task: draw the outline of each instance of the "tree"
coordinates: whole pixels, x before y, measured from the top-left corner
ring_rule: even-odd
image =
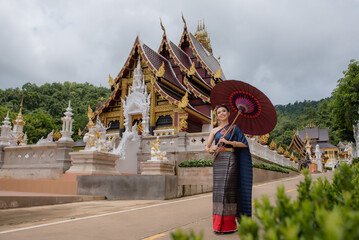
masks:
[[[358,110],[359,112],[359,61],[351,60],[347,70],[343,71],[344,77],[338,80],[338,83],[332,94],[334,99],[332,103],[332,111],[334,126],[338,134],[341,139],[354,142],[353,129],[353,125],[356,125],[358,123],[359,115]]]

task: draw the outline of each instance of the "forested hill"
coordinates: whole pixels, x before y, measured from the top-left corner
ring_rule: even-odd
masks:
[[[56,129],[61,130],[63,125],[61,119],[70,99],[74,115],[73,129],[74,133],[73,137],[75,140],[79,139],[77,133],[79,128],[82,130],[88,122],[87,111],[89,104],[93,109],[97,106],[100,96],[106,100],[111,92],[109,88],[97,87],[87,83],[82,84],[78,83],[64,82],[66,83],[47,83],[41,86],[35,84],[27,83],[20,88],[0,90],[0,99],[1,103],[0,110],[0,123],[4,118],[9,109],[11,121],[15,119],[19,109],[22,96],[24,97],[22,114],[26,123],[24,129],[28,136],[29,143],[36,143],[42,136],[46,137],[49,132]],[[329,104],[332,98],[328,98],[317,101],[313,101],[295,102],[294,104],[280,105],[275,106],[278,116],[278,122],[276,127],[270,134],[270,142],[273,137],[277,144],[289,145],[293,135],[294,130],[301,129],[310,123],[323,128],[329,128],[332,140],[332,143],[336,144],[338,140],[333,129]]]
[[[2,122],[8,110],[10,111],[10,118],[12,122],[15,119],[19,111],[21,100],[23,96],[23,107],[22,112],[25,122],[24,131],[28,134],[29,143],[36,143],[42,136],[46,136],[50,131],[58,129],[60,132],[62,128],[62,123],[61,119],[68,105],[69,100],[71,100],[71,105],[74,121],[73,126],[74,138],[75,140],[79,138],[77,134],[79,128],[83,129],[88,121],[87,115],[88,105],[94,109],[97,105],[100,98],[107,99],[111,91],[109,88],[97,87],[88,83],[82,83],[66,82],[64,83],[49,83],[39,86],[29,83],[24,84],[21,89],[17,88],[13,89],[0,90],[0,99],[1,103],[0,110],[0,121]]]
[[[277,112],[278,120],[277,126],[275,128],[270,134],[270,142],[273,137],[277,144],[289,145],[294,134],[294,130],[301,130],[310,124],[317,126],[321,128],[328,128],[331,142],[336,145],[338,143],[339,139],[335,131],[331,111],[331,106],[332,98],[327,98],[317,101],[310,101],[306,100],[302,102],[296,102],[293,104],[290,103],[286,105],[276,105],[275,108]]]

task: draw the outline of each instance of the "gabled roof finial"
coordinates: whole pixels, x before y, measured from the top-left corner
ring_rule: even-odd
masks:
[[[182,18],[182,19],[184,23],[184,27],[187,28],[185,18],[184,20],[183,12],[181,10]]]
[[[161,17],[160,19],[160,24],[162,29],[165,35],[166,31],[162,23]]]

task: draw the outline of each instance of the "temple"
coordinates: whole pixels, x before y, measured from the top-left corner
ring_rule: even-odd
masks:
[[[200,132],[209,130],[211,123],[210,93],[215,84],[226,79],[219,62],[213,55],[208,34],[204,22],[200,23],[194,36],[188,31],[185,19],[182,17],[184,28],[178,46],[167,38],[166,31],[161,22],[163,32],[162,41],[157,52],[150,48],[137,37],[127,60],[116,78],[109,77],[109,82],[112,92],[109,98],[104,102],[100,102],[94,112],[94,117],[99,116],[104,125],[109,127],[106,133],[122,133],[136,124],[139,133],[148,133],[152,135],[172,135],[178,132]],[[128,98],[131,93],[136,93],[137,97]],[[125,105],[131,112],[125,112]],[[148,98],[148,102],[144,100]]]
[[[311,150],[310,151],[310,158],[314,156],[314,152],[316,148],[316,145],[318,145],[326,164],[330,165],[335,164],[336,160],[336,155],[338,152],[338,147],[332,145],[329,141],[329,133],[328,129],[321,129],[318,127],[310,125],[302,130],[297,130],[294,135],[291,143],[289,147],[297,152],[301,157],[301,158],[305,158],[308,151],[307,149]]]

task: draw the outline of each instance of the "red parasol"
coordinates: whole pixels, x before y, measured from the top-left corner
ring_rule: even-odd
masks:
[[[231,113],[229,122],[233,122],[234,119],[237,126],[238,125],[245,134],[256,135],[263,135],[273,130],[277,121],[277,115],[274,106],[265,94],[256,88],[244,82],[235,80],[226,80],[219,83],[211,90],[211,104],[213,110],[217,105],[224,104],[229,108]],[[237,118],[236,117],[239,110],[240,112]]]

